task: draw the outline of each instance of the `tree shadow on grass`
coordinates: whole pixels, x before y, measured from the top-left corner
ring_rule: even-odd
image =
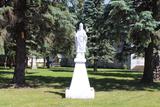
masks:
[[[106,78],[100,79],[90,78],[90,82],[91,86],[93,86],[94,87],[96,91],[105,91],[120,90],[135,91],[140,90],[153,91],[160,90],[160,83],[154,83],[147,85],[149,84],[144,84],[140,83],[140,80],[138,79],[132,80],[122,79]]]
[[[5,69],[1,70],[0,68],[0,88],[6,88],[10,87],[11,80],[12,79],[8,77],[9,75],[13,75],[13,72],[10,71]]]
[[[0,71],[0,75],[12,74],[14,73],[12,72],[6,71],[2,71],[1,73]]]
[[[139,73],[133,72],[135,73],[131,72],[133,73],[127,72],[123,72],[125,71],[120,72],[116,72],[110,71],[108,72],[104,72],[98,73],[100,72],[95,73],[91,72],[87,73],[89,74],[97,76],[105,76],[106,78],[109,77],[118,78],[116,77],[125,78],[123,79],[128,78],[137,78],[137,79],[142,77],[143,76]]]
[[[34,88],[45,87],[50,87],[58,89],[62,89],[65,88],[70,85],[71,77],[60,77],[46,76],[26,76],[26,80],[30,85],[31,86]]]
[[[54,67],[56,68],[51,68],[48,70],[55,72],[73,72],[74,69],[70,67]]]
[[[11,69],[7,67],[6,69],[4,66],[0,66],[0,70],[5,70],[3,69],[7,70]]]
[[[44,92],[56,94],[62,97],[63,98],[65,98],[65,93],[64,92],[52,91],[46,91]]]
[[[160,90],[160,83],[147,84],[143,84],[139,82],[140,80],[136,78],[129,80],[131,79],[120,78],[122,79],[110,78],[108,77],[104,78],[99,78],[101,79],[95,78],[89,78],[91,86],[95,88],[96,91],[105,91],[120,90],[124,90],[133,91],[140,90],[153,91]],[[71,78],[72,77],[61,77],[39,76],[27,76],[27,78],[26,78],[34,88],[43,87],[51,87],[57,89],[65,89],[65,88],[70,86]]]
[[[6,88],[10,87],[11,79],[7,77],[0,76],[0,89],[5,88]]]
[[[133,91],[140,90],[153,91],[160,90],[160,83],[156,82],[157,83],[145,84],[141,83],[140,81],[142,77],[142,73],[141,72],[125,71],[108,71],[106,72],[100,72],[92,73],[94,72],[89,72],[90,75],[98,76],[102,76],[104,77],[99,79],[97,78],[90,78],[90,82],[91,86],[92,86],[96,89],[94,90],[101,91],[105,91],[120,90],[124,90]]]
[[[160,83],[155,83],[147,85],[148,84],[142,84],[139,82],[142,75],[143,74],[134,72],[136,73],[126,72],[109,71],[105,72],[96,72],[98,73],[89,72],[91,78],[89,78],[91,86],[95,88],[96,91],[104,91],[121,90],[135,91],[138,90],[155,91],[160,90]],[[26,76],[26,82],[31,85],[30,86],[34,88],[45,87],[49,87],[57,89],[65,89],[65,88],[70,86],[71,78],[72,77],[57,77],[53,75],[51,76],[35,75],[34,75],[31,74]],[[5,75],[11,74],[13,75],[13,73],[11,72],[0,72],[0,88],[6,88],[6,87],[11,80],[10,78]],[[100,79],[99,77],[100,75]],[[80,83],[79,85],[81,85]],[[2,74],[4,75],[1,75]]]

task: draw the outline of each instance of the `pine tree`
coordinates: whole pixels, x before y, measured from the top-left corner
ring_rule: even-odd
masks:
[[[69,54],[71,52],[73,41],[73,36],[75,29],[74,24],[76,23],[75,16],[68,11],[68,10],[62,2],[47,1],[41,0],[18,0],[14,1],[11,1],[8,5],[12,6],[12,10],[11,8],[7,13],[7,23],[9,23],[3,26],[7,26],[7,31],[11,33],[11,36],[15,42],[16,49],[15,68],[13,79],[13,83],[17,86],[24,86],[25,84],[25,71],[27,53],[29,56],[29,54],[46,55],[49,53],[65,53]]]
[[[88,45],[89,59],[91,59],[93,61],[94,65],[94,72],[98,71],[97,70],[97,61],[103,59],[105,59],[107,61],[111,61],[114,55],[114,49],[111,45],[108,39],[104,37],[103,33],[103,29],[101,29],[102,23],[103,12],[104,12],[103,0],[86,0],[84,4],[84,14],[82,23],[83,22],[84,22],[87,30],[88,30],[87,35],[88,33]]]
[[[110,11],[108,12],[108,16],[109,18],[103,23],[107,23],[105,29],[110,29],[106,31],[110,32],[109,31],[109,30],[114,29],[116,29],[109,33],[116,35],[114,36],[118,38],[118,39],[123,37],[122,41],[124,42],[122,50],[123,51],[128,54],[131,53],[135,53],[138,55],[144,55],[145,59],[145,63],[144,72],[142,80],[142,82],[147,82],[145,83],[153,82],[153,64],[154,66],[153,60],[154,50],[158,49],[155,47],[159,46],[158,37],[155,33],[159,28],[158,27],[157,12],[157,1],[155,0],[147,1],[143,0],[139,1],[135,0],[114,0],[116,1],[112,1],[110,5]],[[119,31],[116,34],[115,30]],[[125,29],[123,31],[123,28],[127,28]]]

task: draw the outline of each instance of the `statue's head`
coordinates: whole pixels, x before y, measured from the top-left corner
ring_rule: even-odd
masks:
[[[83,24],[81,22],[79,25],[79,30],[82,30],[83,28]]]

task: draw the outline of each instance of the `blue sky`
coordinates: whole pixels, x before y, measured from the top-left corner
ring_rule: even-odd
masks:
[[[105,4],[109,4],[107,3],[111,0],[105,0]]]

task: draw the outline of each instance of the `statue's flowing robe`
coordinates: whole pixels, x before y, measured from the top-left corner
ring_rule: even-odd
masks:
[[[86,48],[87,38],[86,32],[83,30],[78,30],[75,36],[76,50],[77,53],[80,53],[78,52],[82,53],[86,52]]]

